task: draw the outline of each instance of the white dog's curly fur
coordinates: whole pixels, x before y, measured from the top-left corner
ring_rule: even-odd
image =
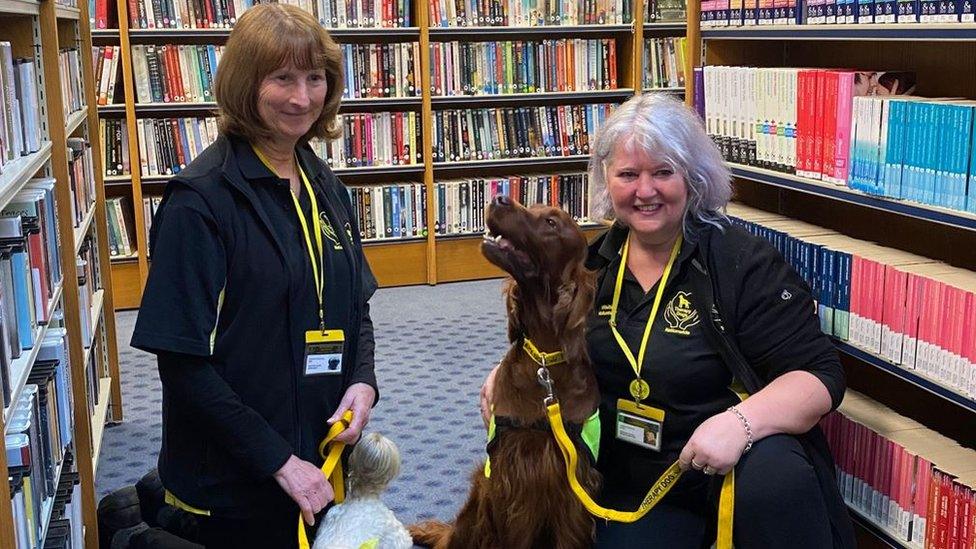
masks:
[[[411,537],[389,508],[379,498],[389,484],[399,473],[400,461],[398,449],[393,442],[377,433],[372,433],[363,437],[353,450],[349,458],[346,500],[330,509],[317,533],[313,549],[359,549],[364,546],[377,549],[410,549],[413,545]]]

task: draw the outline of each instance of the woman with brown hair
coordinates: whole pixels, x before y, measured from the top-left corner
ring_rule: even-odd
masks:
[[[336,119],[343,83],[340,49],[312,15],[288,4],[263,4],[245,11],[229,38],[216,76],[215,95],[219,110],[220,137],[169,182],[150,234],[152,264],[131,345],[156,354],[163,388],[163,437],[158,466],[168,503],[198,516],[200,542],[210,547],[288,547],[296,544],[295,520],[300,512],[309,525],[333,497],[333,490],[318,468],[317,444],[345,410],[353,410],[355,420],[339,438],[350,443],[357,439],[378,396],[373,366],[374,337],[367,303],[377,284],[363,256],[348,193],[308,145],[308,139],[337,137]]]

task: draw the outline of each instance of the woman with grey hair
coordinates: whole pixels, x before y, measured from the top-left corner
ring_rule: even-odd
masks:
[[[708,547],[715,539],[718,476],[735,470],[734,543],[737,548],[804,547],[853,547],[853,533],[833,477],[832,463],[817,422],[840,403],[846,387],[843,372],[833,345],[820,330],[810,289],[770,244],[730,224],[723,211],[731,195],[730,173],[695,113],[676,100],[660,95],[644,95],[625,102],[609,117],[591,145],[590,175],[592,211],[613,221],[610,229],[591,244],[587,266],[599,272],[596,304],[589,319],[588,346],[600,386],[602,434],[597,468],[604,474],[603,505],[623,510],[635,510],[653,483],[676,460],[685,473],[669,494],[641,520],[631,524],[597,521],[597,547]]]

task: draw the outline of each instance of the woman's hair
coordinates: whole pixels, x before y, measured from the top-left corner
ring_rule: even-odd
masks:
[[[342,57],[340,48],[327,32],[311,14],[293,5],[274,3],[257,5],[245,11],[238,20],[227,41],[215,79],[214,93],[218,108],[218,125],[222,133],[238,135],[251,141],[271,137],[271,131],[260,117],[258,109],[259,86],[267,75],[290,63],[300,70],[325,70],[328,89],[321,114],[303,138],[303,142],[315,137],[332,138],[341,136],[341,128],[335,124],[343,88]]]
[[[718,149],[705,132],[700,119],[696,113],[679,101],[664,94],[645,94],[631,99],[616,108],[597,132],[592,144],[588,170],[590,179],[590,213],[596,219],[614,219],[612,202],[607,187],[607,170],[614,154],[642,150],[651,157],[661,159],[685,180],[689,192],[683,224],[686,237],[692,236],[689,232],[692,222],[697,221],[714,225],[722,229],[725,218],[724,209],[731,196],[731,174]]]
[[[378,433],[371,433],[363,436],[350,455],[348,464],[349,474],[347,479],[350,496],[361,497],[374,497],[380,495],[391,481],[399,474],[400,464],[400,456],[397,446],[389,439]]]

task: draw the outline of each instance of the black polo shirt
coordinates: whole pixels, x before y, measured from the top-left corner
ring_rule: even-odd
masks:
[[[598,254],[611,260],[600,274],[594,310],[590,315],[588,336],[589,350],[601,391],[601,411],[602,435],[599,468],[605,476],[605,488],[611,491],[631,492],[634,498],[642,497],[662,472],[675,461],[696,427],[711,416],[723,411],[739,399],[729,388],[732,378],[730,371],[706,339],[701,326],[702,319],[689,280],[689,262],[697,244],[685,240],[670,274],[649,339],[640,377],[650,384],[650,396],[642,402],[665,411],[659,452],[616,439],[616,405],[619,398],[632,399],[628,386],[635,378],[635,373],[609,327],[610,311],[620,259],[620,252],[628,231],[619,228],[610,232],[599,247]],[[647,293],[626,267],[618,308],[617,327],[636,359],[660,280]],[[681,482],[685,484],[696,475],[685,475]]]
[[[163,439],[158,468],[165,487],[186,504],[226,515],[239,515],[270,505],[289,503],[271,476],[292,454],[318,464],[317,446],[328,430],[326,420],[335,410],[346,387],[359,381],[376,386],[373,368],[373,335],[366,302],[377,286],[363,257],[358,233],[352,233],[352,210],[346,190],[306,145],[298,148],[298,158],[317,195],[324,233],[326,325],[346,331],[342,375],[304,376],[304,333],[319,326],[316,290],[305,240],[287,183],[270,173],[245,140],[222,136],[170,182],[154,221],[151,237],[152,264],[131,345],[154,353],[173,353],[203,358],[216,374],[203,378],[189,360],[185,374],[206,384],[210,392],[198,391],[172,370],[160,368],[163,385]],[[311,229],[311,204],[303,185],[300,202]]]

